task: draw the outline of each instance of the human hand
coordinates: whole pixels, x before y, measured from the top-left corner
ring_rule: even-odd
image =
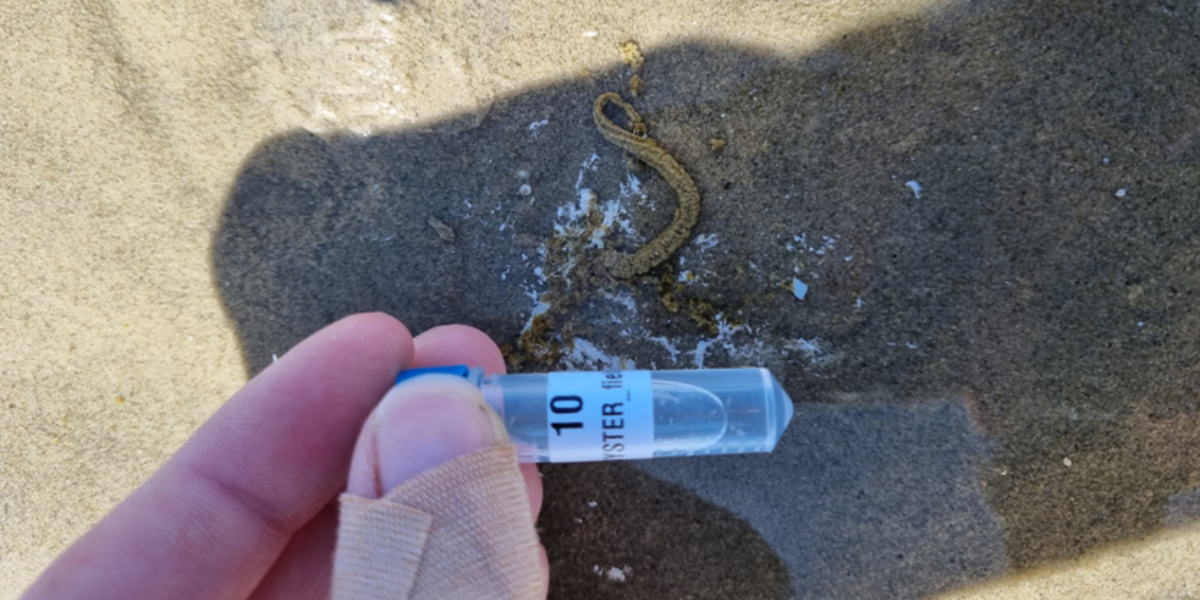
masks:
[[[386,413],[378,427],[389,434],[369,443],[364,423],[402,369],[449,364],[481,365],[489,373],[504,373],[504,362],[495,344],[483,332],[464,326],[437,327],[413,339],[402,323],[384,314],[362,314],[343,319],[310,336],[261,373],[230,399],[149,479],[60,556],[23,595],[26,600],[86,598],[96,600],[111,598],[328,598],[337,524],[337,496],[350,482],[349,493],[371,498],[428,468],[495,443],[481,423],[477,406],[452,401],[441,405],[416,402]],[[534,519],[540,510],[543,488],[534,465],[521,467]],[[390,436],[393,419],[398,427],[420,422],[409,437]],[[542,548],[543,573],[548,573]]]

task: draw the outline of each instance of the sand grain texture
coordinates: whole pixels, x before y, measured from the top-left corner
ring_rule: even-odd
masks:
[[[1134,8],[995,0],[957,4],[866,0],[643,3],[268,0],[263,2],[88,0],[0,5],[0,431],[0,599],[15,598],[52,558],[144,479],[257,368],[323,323],[356,308],[406,309],[418,329],[498,306],[475,324],[511,343],[528,313],[536,262],[482,266],[503,302],[477,293],[481,278],[445,276],[495,256],[533,255],[553,230],[554,210],[575,198],[577,166],[595,151],[608,189],[628,184],[624,166],[589,121],[596,93],[629,89],[618,43],[635,38],[644,54],[644,91],[633,104],[692,174],[704,198],[697,239],[680,249],[671,276],[697,271],[696,299],[750,315],[712,338],[682,315],[667,314],[650,286],[598,301],[635,306],[651,329],[628,332],[596,319],[597,338],[610,353],[681,367],[760,362],[788,371],[792,388],[813,392],[809,430],[794,429],[779,459],[740,457],[705,462],[549,468],[546,525],[557,597],[658,597],[682,590],[697,597],[820,597],[820,589],[871,597],[1099,597],[1189,597],[1197,594],[1196,511],[1187,508],[1200,479],[1185,450],[1199,446],[1195,424],[1196,251],[1190,200],[1197,178],[1195,74],[1173,56],[1194,56],[1197,9],[1163,3]],[[439,295],[426,297],[414,276],[414,309],[381,283],[397,279],[377,263],[400,263],[379,223],[394,218],[405,242],[439,249],[426,258]],[[648,192],[628,209],[643,233],[669,221],[670,188],[650,174],[634,172]],[[505,176],[534,195],[508,204],[482,238],[480,213],[459,213]],[[378,279],[324,279],[354,294],[327,302],[287,269],[305,273],[362,272]],[[314,199],[255,221],[259,195]],[[849,258],[826,261],[819,232],[835,233]],[[795,275],[812,283],[804,305],[778,287]],[[1104,63],[1075,60],[1070,46],[1104,48]],[[752,259],[782,254],[784,243],[815,248],[801,259]],[[704,263],[706,238],[736,250]],[[1011,566],[1035,570],[971,590]],[[249,232],[263,232],[259,253],[241,252]],[[923,185],[923,204],[903,184],[909,178]],[[358,255],[349,238],[375,243]],[[813,354],[817,337],[835,351]],[[668,334],[683,351],[653,340]],[[435,220],[455,233],[438,239]]]

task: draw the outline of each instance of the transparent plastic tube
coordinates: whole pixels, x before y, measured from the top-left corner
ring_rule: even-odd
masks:
[[[570,372],[542,374],[484,375],[480,368],[453,367],[431,369],[461,375],[480,388],[486,401],[501,415],[522,462],[571,462],[765,452],[773,450],[794,413],[791,400],[768,370],[759,368],[650,371]],[[400,380],[427,370],[402,372]]]

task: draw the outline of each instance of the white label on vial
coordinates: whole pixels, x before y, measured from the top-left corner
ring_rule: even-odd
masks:
[[[560,372],[548,374],[547,388],[548,446],[550,462],[580,462],[648,458],[654,455],[654,413],[650,371],[608,371],[603,372]]]

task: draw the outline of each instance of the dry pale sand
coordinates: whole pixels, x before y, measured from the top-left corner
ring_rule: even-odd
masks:
[[[232,185],[246,158],[264,138],[291,131],[372,133],[485,113],[492,100],[615,65],[618,42],[633,37],[648,51],[686,40],[726,41],[787,57],[801,56],[850,31],[905,16],[950,14],[965,9],[929,2],[862,0],[643,3],[608,0],[580,3],[534,0],[505,2],[268,0],[258,3],[206,0],[175,4],[137,0],[56,0],[43,3],[6,2],[0,9],[0,212],[7,233],[0,237],[0,344],[0,598],[14,598],[52,558],[147,476],[247,377],[237,333],[224,311],[213,273],[212,241]],[[947,596],[955,598],[1195,597],[1200,529],[1173,530],[1156,538]]]

